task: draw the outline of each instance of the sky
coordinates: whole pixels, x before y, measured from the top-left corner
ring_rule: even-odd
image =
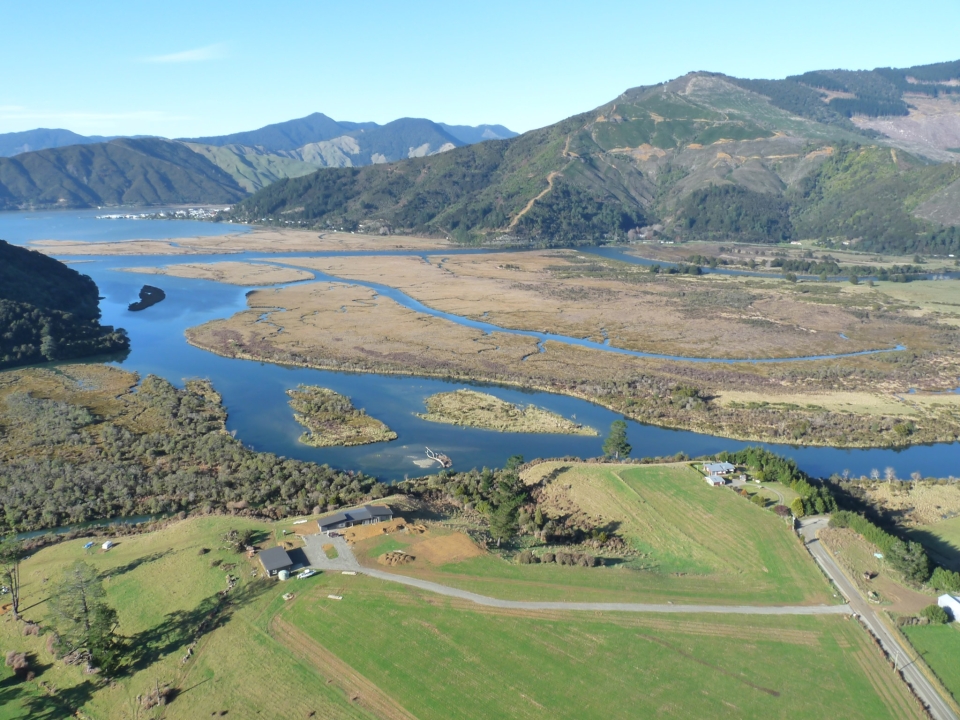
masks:
[[[188,137],[238,132],[320,111],[338,120],[387,122],[400,117],[423,117],[452,124],[503,124],[520,133],[602,105],[632,86],[655,84],[699,69],[745,77],[779,78],[813,69],[898,67],[960,59],[960,0],[916,0],[908,5],[888,0],[841,0],[780,3],[748,0],[597,1],[487,0],[483,2],[280,0],[270,3],[167,0],[160,2],[35,1],[5,0],[0,17],[4,32],[0,50],[0,133],[47,127],[100,135],[137,134]]]

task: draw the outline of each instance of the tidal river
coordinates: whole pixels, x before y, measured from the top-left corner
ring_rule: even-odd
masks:
[[[65,258],[96,281],[101,291],[103,322],[127,329],[133,347],[121,367],[143,374],[154,373],[182,386],[183,379],[198,377],[210,379],[223,398],[229,414],[228,429],[253,449],[360,471],[390,481],[424,473],[413,461],[423,459],[425,445],[444,452],[454,460],[454,469],[501,465],[510,455],[521,454],[527,458],[573,455],[584,457],[600,455],[602,438],[560,435],[504,433],[430,423],[417,418],[427,396],[463,386],[467,383],[404,376],[331,372],[224,358],[188,345],[183,334],[186,328],[245,309],[245,294],[251,290],[202,280],[138,275],[117,270],[121,267],[204,261],[213,258],[191,257]],[[43,213],[0,213],[0,238],[20,245],[35,239],[111,240],[141,238],[166,238],[237,232],[240,227],[185,221],[95,220],[96,211],[59,211]],[[399,435],[396,441],[352,448],[313,448],[297,442],[302,429],[294,420],[284,391],[301,383],[329,387],[352,398],[355,405],[388,424]],[[769,449],[793,457],[808,474],[823,476],[846,470],[857,475],[892,466],[901,478],[917,470],[926,476],[960,475],[960,446],[954,443],[912,447],[905,450],[806,448],[770,444]],[[742,448],[752,443],[628,422],[633,456],[668,455],[682,451],[692,456]],[[618,415],[591,403],[562,395],[483,385],[483,390],[513,403],[533,403],[604,432]],[[138,313],[127,310],[146,280],[163,288],[167,299]],[[387,288],[377,288],[411,308],[438,314]],[[254,259],[261,253],[230,255],[229,260]],[[477,325],[466,319],[443,315],[454,321]],[[560,340],[583,344],[574,337]],[[616,350],[597,345],[597,350]]]

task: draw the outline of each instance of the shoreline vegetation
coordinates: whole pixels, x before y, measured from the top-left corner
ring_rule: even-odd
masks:
[[[251,450],[225,430],[226,411],[216,390],[207,381],[189,380],[182,391],[157,376],[141,376],[105,365],[60,365],[56,369],[30,368],[0,372],[0,505],[3,509],[0,529],[22,532],[71,525],[104,518],[173,514],[183,511],[228,512],[274,518],[383,497],[389,489],[372,477]]]
[[[782,365],[687,363],[635,358],[549,341],[539,348],[535,337],[496,332],[489,334],[410,310],[368,288],[323,282],[251,294],[247,310],[185,331],[189,343],[222,356],[330,370],[439,377],[462,382],[488,382],[568,395],[592,402],[640,422],[750,441],[838,447],[896,447],[919,443],[955,441],[960,429],[960,398],[953,394],[891,392],[894,388],[915,386],[943,376],[956,364],[941,353],[906,351],[827,362],[811,361]],[[282,333],[258,320],[285,307]]]
[[[354,408],[350,398],[323,387],[300,385],[296,388],[285,391],[290,398],[289,404],[295,412],[295,420],[307,429],[299,438],[299,442],[315,447],[349,447],[390,441],[396,439],[398,435],[382,422],[366,414],[365,410]]]
[[[416,414],[422,419],[433,422],[486,429],[502,432],[561,434],[596,436],[600,435],[594,428],[586,427],[571,420],[533,405],[521,406],[500,399],[492,395],[466,389],[450,392],[434,394],[426,399],[427,412]]]

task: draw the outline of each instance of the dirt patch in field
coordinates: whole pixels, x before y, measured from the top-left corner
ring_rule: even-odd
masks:
[[[356,526],[343,531],[344,538],[350,544],[374,537],[385,535],[402,530],[406,527],[406,521],[401,517],[399,517],[387,522]]]
[[[415,552],[417,557],[433,565],[440,565],[457,562],[484,555],[485,551],[474,543],[468,536],[462,533],[457,532],[447,535],[439,536],[424,540],[410,547]]]
[[[380,564],[392,567],[409,564],[415,561],[416,557],[403,551],[391,551],[381,555],[377,558],[377,562]]]
[[[935,597],[914,590],[906,586],[900,576],[887,565],[885,561],[874,556],[878,549],[852,530],[845,528],[827,528],[819,532],[819,539],[843,566],[850,578],[866,596],[885,605],[886,609],[900,613],[912,614],[918,612],[935,601]],[[864,573],[869,573],[872,579],[867,580]]]

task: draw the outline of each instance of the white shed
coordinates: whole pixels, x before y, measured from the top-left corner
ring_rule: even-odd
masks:
[[[108,540],[102,544],[102,550],[106,551],[111,549],[114,545],[112,541]]]
[[[946,610],[951,616],[953,621],[960,622],[960,597],[955,596],[948,594],[944,594],[938,598],[938,605]]]
[[[721,476],[714,474],[706,476],[705,480],[709,484],[713,486],[721,486],[727,484],[727,480]]]

